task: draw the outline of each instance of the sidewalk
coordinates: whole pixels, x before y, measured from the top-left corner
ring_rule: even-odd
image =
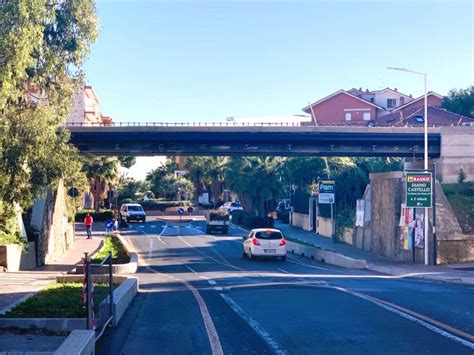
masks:
[[[92,239],[87,240],[85,229],[80,225],[76,225],[76,230],[75,241],[72,247],[58,260],[47,265],[41,266],[31,270],[25,271],[0,273],[0,313],[3,313],[19,302],[29,297],[43,288],[47,285],[55,282],[57,276],[68,272],[75,268],[75,264],[80,263],[85,251],[90,253],[99,248],[103,236],[96,232]]]
[[[275,227],[281,230],[284,235],[310,243],[317,247],[324,249],[355,259],[366,260],[369,270],[375,271],[385,274],[397,276],[411,274],[415,277],[420,278],[445,282],[458,283],[474,285],[474,264],[428,266],[420,264],[410,264],[375,255],[369,252],[355,248],[347,244],[341,243],[333,243],[331,239],[298,228],[292,227],[279,221],[275,221]]]

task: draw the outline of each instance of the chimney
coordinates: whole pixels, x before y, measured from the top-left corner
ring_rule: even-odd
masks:
[[[394,88],[394,91],[397,92],[397,88]]]
[[[408,96],[411,98],[413,98],[413,95],[411,94]]]
[[[366,89],[366,93],[370,92],[369,91],[369,89]]]
[[[359,91],[362,91],[362,89],[363,88],[359,87]]]

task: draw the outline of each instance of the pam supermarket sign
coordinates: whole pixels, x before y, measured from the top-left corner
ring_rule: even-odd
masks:
[[[406,206],[410,208],[428,208],[432,206],[432,190],[433,186],[432,181],[432,176],[431,172],[412,173],[408,172],[406,180]]]

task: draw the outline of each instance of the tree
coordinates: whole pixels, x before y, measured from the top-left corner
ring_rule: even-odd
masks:
[[[274,157],[246,157],[242,158],[231,158],[226,166],[226,181],[229,187],[238,194],[244,208],[255,212],[256,216],[266,217],[267,212],[273,209],[273,205],[281,193],[282,189],[282,185],[281,180],[277,178],[280,174],[281,165],[278,159]]]
[[[135,200],[140,195],[144,195],[148,191],[149,187],[149,183],[144,181],[138,181],[131,178],[127,178],[125,179],[121,179],[119,186],[118,193],[120,200],[126,199],[130,199]]]
[[[87,177],[89,184],[91,194],[92,192],[94,203],[94,209],[97,213],[101,206],[103,198],[105,198],[110,185],[117,184],[119,177],[119,171],[120,161],[115,157],[86,157],[84,160],[83,170]]]
[[[474,118],[474,86],[471,86],[465,89],[453,89],[449,91],[448,95],[444,97],[441,106],[449,111],[468,117]]]
[[[211,200],[215,203],[221,199],[225,184],[225,170],[227,159],[226,157],[188,157],[186,161],[186,168],[188,168],[190,180],[194,183],[196,192],[198,196],[204,191],[204,189],[210,190],[211,194]]]
[[[82,75],[81,68],[91,46],[98,34],[98,23],[95,11],[95,2],[91,0],[63,1],[54,2],[43,0],[27,0],[23,1],[0,1],[0,181],[0,198],[6,206],[3,211],[11,210],[14,201],[18,202],[24,209],[30,206],[38,192],[48,186],[77,173],[79,162],[77,151],[68,144],[69,136],[66,131],[57,132],[58,126],[63,123],[70,108],[72,92],[81,82]]]
[[[291,185],[295,185],[299,188],[302,188],[321,178],[326,178],[325,167],[324,160],[320,157],[298,157],[294,158],[289,158],[284,161],[283,166],[283,175],[285,179],[285,182]]]

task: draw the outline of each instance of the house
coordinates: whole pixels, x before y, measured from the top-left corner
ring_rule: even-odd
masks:
[[[65,122],[72,125],[77,124],[84,125],[101,124],[108,125],[112,124],[112,118],[108,116],[104,116],[99,112],[100,101],[92,86],[87,86],[87,85],[76,91],[73,97],[71,111]]]
[[[390,114],[399,110],[424,106],[424,95],[415,99],[410,95],[403,94],[396,89],[387,88],[373,91],[353,88],[347,91],[342,89],[311,104],[302,109],[303,111],[311,115],[313,119],[312,124],[318,125],[333,126],[347,125],[356,126],[366,126],[382,117]],[[441,106],[442,96],[433,92],[428,92],[428,104],[434,107]]]
[[[420,105],[410,105],[378,118],[371,122],[371,126],[384,127],[390,126],[391,127],[424,127],[424,104]],[[463,116],[446,110],[442,108],[428,105],[427,114],[428,112],[428,123],[429,127],[450,126],[474,125],[474,119],[469,117]]]

